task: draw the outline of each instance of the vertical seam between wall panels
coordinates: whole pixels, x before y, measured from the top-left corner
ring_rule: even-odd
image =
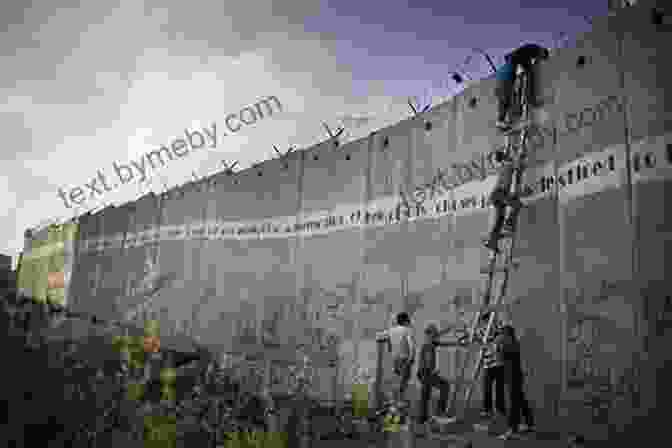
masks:
[[[304,299],[302,293],[305,282],[305,269],[302,256],[303,242],[303,234],[297,231],[292,247],[293,257],[292,261],[295,267],[295,296],[294,305],[289,308],[294,311],[295,315],[299,308],[299,301]],[[298,158],[297,177],[297,201],[295,214],[296,224],[302,224],[302,215],[304,195],[305,159],[305,151],[301,151]],[[295,346],[302,341],[297,340],[297,336],[293,330],[291,333],[292,337],[288,338],[288,343],[292,341]],[[297,321],[296,315],[292,317]],[[299,323],[299,327],[304,323]]]
[[[121,270],[120,275],[119,293],[122,299],[117,301],[119,302],[118,322],[123,323],[125,319],[124,318],[125,311],[123,302],[126,295],[127,280],[128,276],[123,269]],[[120,253],[119,251],[120,260],[126,260],[126,242],[130,220],[130,215],[128,207],[122,207],[124,214],[125,224],[121,230]]]
[[[364,193],[363,209],[367,210],[372,200],[373,194],[373,181],[374,159],[376,138],[377,134],[373,132],[369,134],[367,144],[367,162],[365,170]],[[363,272],[365,276],[368,267],[368,252],[369,248],[368,239],[369,233],[367,233],[366,226],[362,225],[360,228],[360,236],[361,240],[360,249],[360,262],[359,273],[356,278],[361,280]],[[352,326],[353,346],[353,359],[355,364],[359,363],[359,345],[360,331],[359,318],[351,308],[350,312],[355,318]],[[382,387],[384,380],[379,383],[377,380],[374,384],[374,389],[371,394],[375,403],[379,405],[379,398],[382,393]],[[361,303],[361,282],[359,281],[353,286],[357,289],[353,289],[353,294],[359,294],[359,300]],[[356,335],[358,340],[357,345],[354,344],[354,338]],[[351,302],[355,302],[355,297],[353,297]],[[376,354],[378,348],[376,344]],[[347,379],[352,381],[352,378]],[[376,366],[378,362],[376,359]]]
[[[557,101],[560,96],[558,91],[560,84],[558,79],[553,87],[554,105],[553,130],[552,150],[553,158],[553,189],[550,193],[555,204],[554,208],[559,250],[558,257],[556,264],[556,276],[558,292],[559,306],[561,313],[561,339],[560,343],[561,357],[560,355],[561,375],[560,396],[558,397],[555,412],[557,417],[559,417],[561,407],[567,394],[567,385],[568,353],[567,340],[568,314],[568,307],[566,293],[564,286],[564,273],[566,245],[565,238],[565,221],[562,212],[558,192],[558,185],[560,146],[558,143],[558,125],[556,121],[559,110],[559,105]]]
[[[404,178],[404,188],[408,191],[412,189],[411,173],[413,161],[416,154],[415,139],[416,124],[418,120],[415,117],[409,121],[408,144],[408,148],[405,155],[406,159]],[[404,266],[401,282],[402,290],[401,289],[404,311],[409,312],[409,281],[411,265],[405,262],[401,264]],[[412,236],[410,229],[412,225],[413,229],[413,236],[418,234],[418,227],[419,219],[412,224],[408,221],[404,224],[403,233],[399,239],[409,241]],[[412,377],[412,384],[416,382],[416,378]],[[413,261],[418,262],[414,255]]]
[[[161,230],[164,220],[165,196],[161,193],[157,193],[157,215],[154,233],[156,241],[155,260],[155,269],[157,270],[159,279],[167,274],[161,269],[161,258],[160,256],[162,243]],[[165,324],[162,321],[161,309],[163,305],[161,298],[159,295],[153,309],[153,318],[158,323],[159,329],[159,335],[161,335],[161,326]],[[156,294],[160,294],[159,290]],[[163,329],[164,332],[167,329]]]
[[[79,267],[81,243],[81,230],[79,219],[77,216],[73,221],[77,226],[75,242],[73,249],[73,263],[70,281],[70,287],[68,293],[69,297],[68,300],[68,304],[71,309],[78,305],[77,303],[77,297],[73,293],[73,286],[76,286],[75,280],[79,275]],[[18,291],[18,274],[20,271],[20,263],[22,255],[20,253],[16,268],[17,282],[17,293]],[[77,293],[77,288],[74,288],[74,293]]]
[[[195,184],[197,187],[197,193],[201,194],[205,199],[202,209],[201,216],[201,224],[203,227],[203,232],[200,244],[197,246],[199,251],[198,257],[200,274],[199,279],[200,286],[198,290],[199,292],[199,296],[197,300],[198,314],[195,319],[198,323],[201,309],[208,304],[210,298],[204,296],[206,292],[207,285],[209,285],[209,263],[206,263],[205,254],[206,239],[207,233],[206,221],[207,217],[208,203],[207,199],[208,195],[208,185],[200,181]],[[199,328],[197,329],[200,335],[195,332],[192,332],[192,337],[196,336],[198,342],[203,341],[203,329],[200,327],[201,323],[199,322]],[[206,277],[206,281],[203,281],[203,273]],[[157,258],[158,256],[158,249],[157,251]]]
[[[641,280],[639,274],[640,241],[639,220],[637,213],[637,205],[632,176],[632,137],[629,111],[630,103],[626,88],[624,64],[625,52],[625,30],[620,21],[617,22],[618,62],[619,85],[623,110],[624,137],[625,141],[626,175],[627,198],[628,204],[628,217],[630,228],[631,244],[632,280],[629,284],[628,295],[636,301],[632,307],[634,314],[634,326],[633,330],[636,341],[634,355],[636,378],[642,379],[641,371],[642,367],[641,360],[642,355],[641,351],[645,349],[642,337],[642,329],[643,303],[636,303],[647,299],[642,295]],[[628,399],[633,400],[632,395]]]

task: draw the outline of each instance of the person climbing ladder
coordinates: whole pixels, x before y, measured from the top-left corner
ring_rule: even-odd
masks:
[[[504,130],[510,126],[511,119],[507,116],[513,103],[513,98],[516,74],[519,66],[527,76],[527,93],[529,93],[528,101],[532,106],[537,106],[536,97],[536,85],[533,73],[533,66],[537,61],[549,58],[549,52],[547,49],[535,44],[525,44],[504,57],[506,62],[496,72],[497,85],[496,92],[499,99],[499,103],[497,123],[497,127]]]
[[[495,153],[495,158],[497,162],[502,164],[495,186],[489,198],[495,209],[495,217],[493,226],[488,240],[485,244],[486,248],[498,252],[498,240],[503,229],[509,232],[513,232],[519,211],[522,207],[522,203],[519,198],[511,193],[511,187],[516,169],[515,159],[509,151],[499,151]],[[512,208],[507,219],[506,215],[507,206]]]

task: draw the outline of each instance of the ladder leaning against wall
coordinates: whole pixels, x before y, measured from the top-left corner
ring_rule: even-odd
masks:
[[[458,370],[459,375],[451,397],[451,414],[462,420],[469,409],[474,388],[478,383],[482,373],[487,343],[491,342],[498,317],[498,313],[505,304],[511,271],[518,267],[518,262],[513,258],[517,237],[518,222],[514,222],[513,232],[501,232],[497,243],[500,251],[491,251],[488,265],[481,269],[481,274],[487,276],[482,306],[477,309],[469,331],[462,341],[462,346],[466,349]],[[512,128],[505,131],[507,152],[513,156],[515,170],[512,188],[512,192],[516,197],[520,197],[527,153],[528,136],[530,123],[528,101],[531,92],[528,92],[528,74],[524,73],[517,77],[514,92],[514,105],[518,113]],[[480,327],[482,317],[489,312],[489,318],[484,330]],[[465,380],[465,374],[471,364],[471,376]],[[463,400],[461,409],[457,406],[463,393]],[[493,300],[493,290],[497,292]]]

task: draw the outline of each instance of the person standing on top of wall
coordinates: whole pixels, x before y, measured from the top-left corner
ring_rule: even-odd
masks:
[[[530,94],[528,100],[531,105],[536,106],[536,81],[533,75],[533,66],[535,62],[549,57],[549,50],[536,44],[525,44],[509,54],[505,56],[505,64],[500,67],[496,73],[497,86],[496,91],[499,101],[497,127],[504,129],[509,127],[510,123],[507,119],[507,115],[512,104],[513,98],[515,77],[519,66],[528,76],[528,81],[527,92]]]
[[[498,175],[496,184],[489,198],[495,208],[495,217],[489,240],[485,243],[485,247],[496,252],[499,250],[497,243],[503,228],[509,232],[513,232],[518,214],[522,206],[521,200],[511,193],[511,187],[516,168],[513,157],[508,151],[497,151],[495,155],[496,162],[501,163],[500,171]],[[508,219],[506,217],[506,211],[507,207],[512,207]]]
[[[404,400],[406,391],[410,380],[415,357],[415,342],[409,314],[405,312],[400,312],[396,318],[396,325],[388,330],[388,351],[392,353],[394,372],[399,378],[399,386],[395,394],[395,400],[400,401]]]

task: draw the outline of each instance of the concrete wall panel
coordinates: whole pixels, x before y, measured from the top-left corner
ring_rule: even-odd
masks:
[[[656,136],[672,130],[672,95],[670,87],[672,76],[672,68],[669,62],[669,42],[672,35],[672,27],[668,25],[657,25],[653,24],[651,7],[639,6],[633,8],[621,25],[624,32],[622,67],[625,75],[625,88],[629,103],[629,118],[632,138],[636,140],[649,135]],[[666,20],[669,24],[671,14],[668,7]],[[660,10],[664,11],[661,3]]]
[[[312,148],[301,152],[303,159],[303,168],[301,184],[301,209],[304,213],[313,211],[330,210],[337,205],[347,203],[358,203],[364,200],[365,183],[364,178],[368,164],[368,143],[365,138],[340,147],[334,147],[332,142],[324,142]],[[345,159],[349,154],[350,160]]]
[[[136,322],[142,325],[145,320],[152,317],[153,306],[146,302],[152,288],[151,281],[147,282],[151,277],[150,271],[157,272],[158,267],[157,262],[157,239],[152,236],[158,231],[160,215],[160,201],[158,196],[153,193],[149,193],[138,200],[134,218],[134,230],[140,239],[140,245],[132,249],[132,254],[129,258],[133,269],[130,279],[129,298],[132,297],[131,303],[147,303],[143,307],[143,311],[137,315]]]
[[[556,318],[559,308],[558,281],[559,242],[557,232],[557,206],[554,194],[552,196],[532,202],[521,213],[515,258],[520,261],[520,268],[512,273],[505,303],[511,304],[509,316],[518,330],[523,351],[523,362],[526,375],[526,389],[537,415],[538,424],[543,426],[554,419],[555,405],[560,396],[561,368],[561,321]]]
[[[449,167],[450,155],[454,150],[455,145],[454,138],[454,119],[450,103],[444,103],[434,107],[415,119],[415,125],[412,129],[411,183],[415,186],[425,185],[432,182],[439,169],[443,170]]]
[[[624,123],[622,112],[623,100],[620,96],[620,86],[618,70],[618,41],[609,30],[616,25],[607,19],[596,19],[594,29],[580,38],[575,48],[565,50],[557,56],[559,73],[556,85],[556,99],[553,115],[556,122],[559,143],[562,147],[560,162],[566,162],[609,145],[623,142],[625,137],[623,129]]]
[[[106,319],[112,319],[116,318],[114,311],[114,291],[112,284],[114,280],[113,271],[113,265],[114,259],[109,251],[111,244],[110,244],[113,233],[110,231],[115,228],[114,221],[114,216],[116,207],[112,205],[100,211],[100,219],[102,223],[100,237],[103,241],[102,250],[99,254],[98,261],[100,272],[100,278],[95,298],[98,303],[99,311],[104,314],[98,317]]]
[[[109,244],[104,253],[104,257],[107,261],[106,267],[102,284],[102,288],[106,290],[105,296],[114,306],[115,319],[121,319],[122,317],[119,313],[122,299],[125,295],[127,272],[125,252],[123,244],[129,222],[129,207],[125,205],[112,208],[106,219],[105,234]]]
[[[185,257],[185,248],[184,241],[178,237],[168,237],[168,232],[164,230],[158,253],[158,264],[161,275],[173,279],[160,294],[157,299],[159,311],[166,308],[164,315],[167,321],[165,324],[176,330],[184,327],[183,321],[188,319],[189,313],[187,304],[184,299]],[[185,197],[175,190],[163,194],[161,212],[161,223],[168,228],[177,228],[186,224],[184,209]]]
[[[493,76],[471,85],[458,97],[457,108],[458,115],[457,120],[457,144],[459,153],[470,156],[459,161],[465,161],[485,152],[498,143],[499,137],[495,124],[497,117],[497,100],[495,94],[496,83]]]
[[[70,305],[73,310],[78,311],[83,311],[82,307],[85,303],[85,298],[90,292],[89,284],[90,266],[88,262],[90,255],[87,251],[86,245],[88,244],[88,239],[91,232],[93,222],[92,215],[87,213],[78,218],[79,227],[78,232],[77,250],[71,283],[71,297]]]
[[[100,274],[99,264],[100,256],[99,252],[88,252],[86,256],[82,258],[82,262],[86,266],[84,270],[86,278],[87,291],[82,294],[78,307],[84,313],[88,313],[96,315],[99,308],[99,302],[96,297],[97,289],[99,284]],[[97,242],[101,232],[101,220],[100,213],[91,214],[87,223],[87,240]]]
[[[638,273],[642,304],[640,311],[641,321],[641,335],[643,339],[642,355],[647,361],[639,363],[642,367],[640,378],[630,377],[626,384],[634,389],[639,398],[633,406],[635,417],[628,426],[657,421],[664,416],[665,398],[670,395],[669,377],[672,364],[669,347],[672,300],[669,267],[672,263],[670,255],[672,248],[671,230],[672,216],[669,199],[672,194],[672,185],[670,181],[672,174],[672,140],[669,133],[663,136],[646,138],[632,146],[633,160],[639,155],[637,163],[633,163],[633,197],[637,222],[638,250],[637,257]],[[657,434],[660,429],[651,425],[638,426],[638,430]]]
[[[561,279],[567,307],[564,347],[565,345],[566,364],[562,407],[568,415],[568,423],[573,427],[579,427],[592,437],[603,438],[608,436],[609,424],[615,416],[607,410],[622,405],[614,394],[615,383],[631,363],[637,347],[635,336],[634,307],[629,291],[632,277],[632,229],[629,224],[627,191],[622,172],[615,171],[597,179],[606,184],[610,179],[619,178],[620,187],[605,189],[600,193],[571,198],[569,188],[559,190],[561,242]],[[571,188],[587,190],[584,185],[592,180],[585,180]],[[622,146],[612,150],[618,156],[623,157]],[[600,408],[600,403],[608,405],[608,408]]]
[[[383,132],[373,134],[370,138],[372,139],[370,164],[371,194],[371,199],[389,196],[399,196],[399,191],[408,191],[412,187],[410,178],[411,134],[414,124],[414,120],[408,119],[387,129]]]
[[[189,317],[191,334],[197,338],[202,336],[203,327],[198,320],[199,305],[207,294],[207,285],[203,281],[203,276],[208,273],[202,254],[202,249],[206,241],[202,239],[190,238],[184,241],[184,253],[183,257],[184,265],[184,281],[180,300],[189,306]],[[204,186],[200,183],[189,183],[182,188],[184,200],[182,205],[186,223],[190,232],[195,230],[202,231],[204,226],[208,201]]]
[[[209,241],[203,248],[202,255],[208,259],[202,270],[208,278],[201,282],[215,288],[218,304],[202,305],[199,314],[209,321],[200,324],[211,336],[214,344],[218,332],[209,327],[215,326],[221,330],[225,330],[221,316],[225,320],[234,317],[239,310],[232,299],[237,296],[236,287],[246,288],[248,297],[254,304],[256,312],[256,329],[261,330],[261,323],[279,310],[274,306],[270,311],[271,303],[287,301],[282,297],[294,297],[296,292],[296,279],[294,270],[290,268],[294,242],[287,238],[258,241],[254,239],[242,240]],[[242,215],[249,219],[283,216],[294,216],[298,205],[298,182],[300,170],[300,158],[291,154],[285,159],[268,161],[251,170],[232,176],[221,176],[213,193],[209,193],[207,219],[237,220],[240,208],[237,204],[245,203],[245,207],[256,206],[254,214]],[[235,256],[235,268],[223,266],[219,260],[227,254]],[[250,282],[250,276],[254,276],[254,281]],[[225,337],[220,333],[219,338]]]
[[[362,267],[361,244],[361,233],[357,231],[344,231],[330,234],[326,236],[315,236],[304,239],[301,251],[301,259],[305,262],[304,281],[305,295],[301,298],[317,309],[324,309],[328,306],[340,306],[342,315],[353,317],[353,305],[358,302],[357,284]],[[341,337],[352,338],[353,334],[345,334]]]

